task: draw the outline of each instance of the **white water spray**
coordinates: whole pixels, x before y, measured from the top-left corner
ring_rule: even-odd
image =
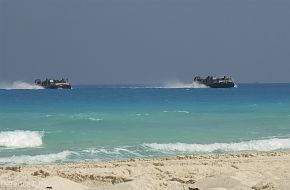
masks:
[[[14,131],[1,131],[0,134],[0,147],[9,148],[25,148],[38,147],[42,145],[42,142],[43,132],[35,131],[29,131],[18,130]]]
[[[209,88],[208,86],[201,84],[197,82],[195,82],[188,84],[180,82],[176,82],[177,81],[173,82],[169,82],[165,83],[164,88]]]
[[[35,90],[44,89],[43,87],[33,84],[26,83],[26,82],[19,81],[15,81],[11,83],[5,83],[7,82],[0,83],[0,89],[10,90],[23,89],[28,89]]]

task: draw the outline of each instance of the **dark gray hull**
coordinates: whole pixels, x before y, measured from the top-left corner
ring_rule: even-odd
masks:
[[[71,85],[42,85],[43,88],[48,89],[71,89]]]
[[[205,85],[210,87],[211,88],[231,88],[235,87],[235,84],[233,83],[214,83],[212,84],[207,84],[209,85],[205,84]]]

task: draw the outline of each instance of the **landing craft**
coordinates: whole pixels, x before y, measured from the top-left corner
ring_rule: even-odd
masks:
[[[225,76],[221,78],[217,78],[212,76],[209,76],[204,79],[198,76],[196,77],[195,77],[193,82],[201,84],[207,86],[211,88],[231,88],[236,86],[232,78],[230,77]]]
[[[54,80],[56,79],[47,79],[43,81],[39,80],[41,79],[36,79],[35,82],[35,84],[40,86],[46,89],[71,89],[71,86],[68,80],[69,79]]]

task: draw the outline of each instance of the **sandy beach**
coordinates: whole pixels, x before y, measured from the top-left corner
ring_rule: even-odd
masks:
[[[142,159],[133,159],[122,161],[116,161],[62,164],[36,165],[5,167],[0,167],[0,181],[1,189],[16,189],[33,190],[48,189],[63,190],[67,189],[74,190],[110,190],[131,190],[139,189],[150,190],[148,189],[161,190],[169,189],[172,190],[182,190],[186,189],[203,190],[266,190],[270,189],[285,190],[290,190],[290,152],[261,152],[259,153],[245,153],[233,154],[180,156],[168,158]]]

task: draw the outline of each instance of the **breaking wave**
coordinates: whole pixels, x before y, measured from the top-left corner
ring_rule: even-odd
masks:
[[[0,132],[0,147],[11,148],[26,148],[37,147],[42,145],[42,142],[43,132],[33,131],[27,131],[18,130],[14,131],[10,131]]]
[[[9,165],[28,164],[44,164],[51,163],[64,160],[74,152],[68,151],[64,151],[62,152],[61,152],[53,154],[47,154],[31,156],[29,155],[24,155],[8,157],[4,157],[0,158],[0,165]]]
[[[0,83],[0,89],[10,90],[23,89],[31,89],[33,90],[44,89],[43,87],[33,84],[26,83],[21,81],[15,81],[11,83]]]
[[[217,151],[233,152],[244,151],[270,151],[282,149],[290,149],[290,139],[284,139],[272,138],[274,139],[256,140],[246,141],[235,143],[224,143],[202,144],[195,144],[177,143],[161,144],[155,143],[147,144],[143,144],[143,146],[151,149],[157,151],[163,151],[168,152],[172,151],[179,152],[200,152],[211,153]]]
[[[109,160],[119,160],[134,158],[146,158],[164,156],[171,156],[181,154],[189,154],[216,153],[237,152],[248,151],[270,151],[286,149],[290,149],[290,138],[286,139],[272,138],[273,139],[256,140],[246,141],[235,143],[224,143],[202,144],[171,143],[167,144],[161,144],[155,143],[134,145],[130,146],[108,147],[101,147],[81,149],[71,150],[66,150],[61,152],[55,153],[51,153],[35,155],[19,155],[8,157],[0,157],[0,165],[8,165],[31,164],[43,164],[65,162],[81,162],[86,161]]]

